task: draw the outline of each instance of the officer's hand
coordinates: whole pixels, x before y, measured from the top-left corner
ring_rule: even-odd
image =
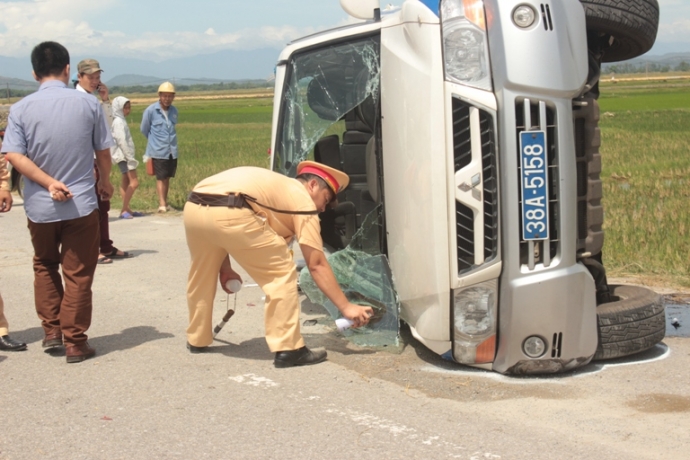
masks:
[[[373,315],[373,311],[372,307],[365,307],[351,303],[348,304],[341,312],[344,317],[354,322],[354,327],[360,327],[366,325],[370,319]]]
[[[237,279],[241,284],[243,281],[240,275],[233,270],[232,269],[228,270],[224,270],[221,268],[219,275],[219,280],[222,288],[225,292],[229,294],[233,294],[234,292],[230,290],[226,287],[227,282],[233,279]]]

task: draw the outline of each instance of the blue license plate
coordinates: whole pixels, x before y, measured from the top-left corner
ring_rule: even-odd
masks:
[[[522,194],[522,234],[524,240],[545,240],[549,238],[548,217],[549,213],[548,196],[548,169],[546,153],[545,131],[525,131],[520,133],[521,188]]]

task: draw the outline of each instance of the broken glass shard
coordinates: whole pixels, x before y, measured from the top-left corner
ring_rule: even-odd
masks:
[[[340,286],[350,302],[360,305],[372,307],[374,314],[367,326],[343,331],[343,335],[356,344],[362,346],[397,346],[399,335],[399,302],[394,287],[391,272],[386,255],[378,253],[378,242],[381,217],[380,207],[370,213],[348,247],[329,256],[328,261]],[[300,286],[302,290],[312,302],[324,306],[334,320],[342,317],[339,310],[318,288],[308,270],[302,270],[300,276]]]

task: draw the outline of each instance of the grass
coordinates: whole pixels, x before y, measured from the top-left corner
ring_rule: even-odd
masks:
[[[690,143],[690,82],[628,81],[615,84],[603,82],[601,86],[601,119],[605,223],[604,261],[611,277],[631,276],[677,286],[690,286],[690,194],[690,160],[688,154]],[[181,210],[188,193],[198,181],[210,175],[232,167],[243,165],[267,166],[271,132],[272,98],[248,98],[197,100],[182,99],[176,102],[180,115],[178,127],[179,157],[177,178],[172,179],[169,196],[171,205]],[[146,175],[142,165],[139,169],[141,185],[132,202],[132,209],[154,211],[157,206],[155,179]],[[145,151],[145,140],[139,130],[141,115],[148,103],[133,102],[133,111],[129,120],[139,160]],[[111,177],[114,184],[119,184],[120,174],[116,167]],[[113,202],[113,209],[118,209],[121,203],[117,192]]]
[[[179,157],[176,177],[170,180],[169,204],[177,209],[182,209],[188,193],[200,180],[229,168],[244,165],[267,167],[271,132],[272,98],[267,98],[237,99],[185,100],[174,103],[179,112],[179,121],[177,126]],[[153,211],[158,207],[155,177],[147,176],[141,160],[146,150],[146,140],[139,128],[143,112],[148,104],[132,103],[132,112],[128,118],[128,124],[135,144],[136,156],[140,163],[138,170],[140,185],[131,202],[131,208],[136,210]],[[117,188],[121,179],[119,169],[114,165],[111,175],[112,184]],[[113,209],[119,209],[122,203],[117,190],[111,204]]]
[[[687,209],[690,199],[690,160],[687,155],[690,142],[690,85],[670,85],[666,87],[655,85],[602,85],[602,94],[600,99],[602,144],[605,222],[604,261],[611,276],[635,276],[682,286],[690,286],[690,213]]]

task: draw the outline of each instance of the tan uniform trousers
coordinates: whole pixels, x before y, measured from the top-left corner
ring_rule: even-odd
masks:
[[[278,235],[263,218],[246,208],[208,207],[187,202],[184,209],[184,221],[187,243],[192,257],[187,288],[187,297],[189,312],[188,341],[191,345],[201,347],[210,345],[213,340],[213,327],[212,314],[220,267],[228,253],[255,280],[265,293],[265,333],[269,349],[273,352],[295,350],[305,345],[300,332],[299,316],[300,310],[297,287],[297,270],[285,239]]]
[[[8,330],[8,323],[4,315],[4,304],[1,294],[0,296],[0,337],[3,336],[8,335],[9,331]]]

